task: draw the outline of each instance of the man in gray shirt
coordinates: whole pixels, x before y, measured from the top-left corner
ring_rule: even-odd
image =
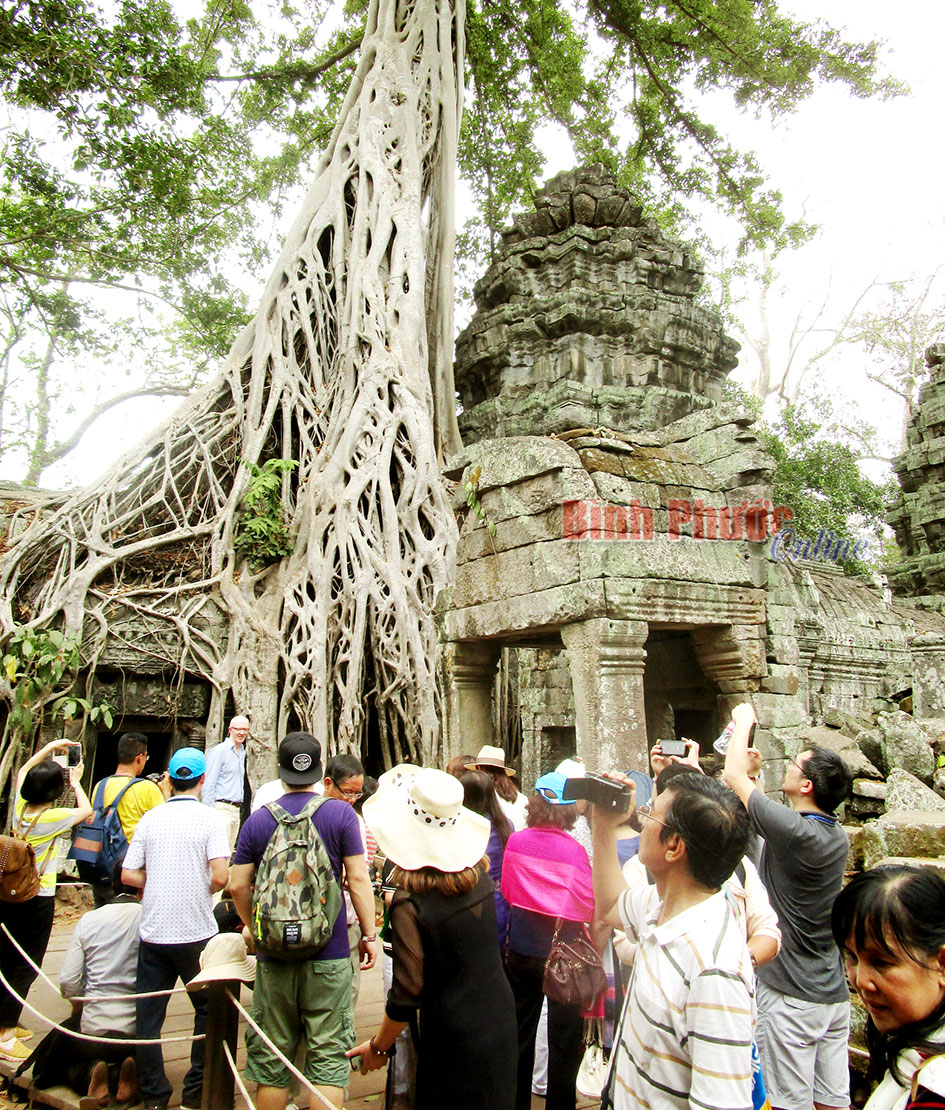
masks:
[[[830,926],[831,907],[842,885],[848,850],[847,838],[832,812],[849,796],[853,776],[838,754],[820,747],[804,750],[789,763],[781,789],[791,808],[767,798],[749,777],[748,739],[755,715],[750,704],[736,706],[732,715],[735,727],[726,756],[724,779],[747,806],[754,829],[765,839],[759,870],[783,932],[780,955],[757,971],[758,1024],[756,1034],[765,1083],[773,1110],[833,1110],[849,1107],[849,1077],[847,1047],[849,1031],[849,990]]]
[[[66,1038],[64,1054],[59,1061],[69,1083],[77,1092],[95,1100],[107,1100],[110,1090],[120,1102],[136,1101],[138,1093],[133,1049],[122,1045],[121,1040],[136,1037],[135,991],[141,911],[139,890],[121,885],[120,874],[113,885],[113,901],[88,912],[78,922],[66,952],[60,974],[60,988],[66,999],[82,995],[87,1001],[75,1004],[81,1008],[81,1032],[97,1037],[115,1038],[115,1046],[70,1038]]]

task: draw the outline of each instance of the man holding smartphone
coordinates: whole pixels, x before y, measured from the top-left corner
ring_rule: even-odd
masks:
[[[849,794],[853,777],[839,754],[826,749],[811,746],[788,762],[781,789],[788,806],[767,797],[750,778],[749,736],[756,717],[752,706],[745,702],[732,710],[733,729],[726,754],[724,778],[747,807],[754,830],[765,839],[759,871],[778,919],[783,943],[777,956],[758,970],[758,1047],[771,1107],[780,1110],[845,1110],[849,1105],[848,1039],[850,1016],[850,996],[839,952],[832,939],[830,924],[831,907],[842,886],[849,841],[833,812]]]

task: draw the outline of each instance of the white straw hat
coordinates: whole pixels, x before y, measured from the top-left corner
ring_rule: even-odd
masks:
[[[380,776],[377,792],[363,804],[362,815],[384,855],[406,871],[429,867],[445,872],[458,872],[479,863],[486,851],[491,829],[489,820],[463,807],[464,790],[457,778],[440,770],[402,764]]]
[[[240,933],[224,932],[211,937],[201,953],[199,960],[201,971],[187,983],[187,990],[197,989],[211,981],[239,980],[248,983],[254,983],[256,971],[256,959],[248,955],[246,944]]]
[[[465,765],[466,769],[471,770],[483,768],[492,768],[502,770],[509,776],[515,775],[515,769],[506,765],[504,748],[485,744],[480,750],[476,758]]]

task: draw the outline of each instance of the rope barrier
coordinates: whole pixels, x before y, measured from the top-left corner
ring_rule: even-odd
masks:
[[[188,989],[184,986],[158,991],[135,994],[120,994],[70,997],[70,1001],[79,1002],[93,1001],[97,1002],[108,1001],[124,1001],[140,998],[163,997],[178,993],[185,993]],[[42,969],[23,948],[17,940],[10,932],[7,926],[4,922],[0,927],[6,936],[13,944],[21,956],[31,967],[43,981],[57,993],[61,993],[58,985],[48,977]]]
[[[251,1098],[234,1061],[228,1044],[224,1041],[222,1046],[225,1056],[234,1078],[234,1080],[243,1098],[250,1110],[256,1110],[256,1107]]]
[[[241,1004],[228,988],[225,992],[237,1009],[269,1049],[277,1054],[291,1073],[314,1095],[330,1110],[338,1109],[307,1079],[270,1039]]]
[[[113,1045],[117,1043],[130,1046],[139,1045],[150,1045],[172,1043],[184,1041],[191,1042],[205,1039],[206,1034],[194,1035],[184,1035],[166,1038],[148,1039],[141,1039],[121,1038],[119,1043],[116,1038],[102,1037],[84,1033],[66,1028],[59,1023],[54,1021],[30,1004],[15,991],[10,985],[0,968],[0,981],[9,993],[15,999],[28,1011],[65,1035],[84,1041]]]

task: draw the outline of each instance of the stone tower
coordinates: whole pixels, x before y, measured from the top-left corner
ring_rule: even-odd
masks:
[[[704,274],[689,250],[662,235],[653,219],[644,218],[640,205],[600,165],[561,173],[537,193],[534,211],[519,215],[504,233],[499,256],[475,287],[477,315],[457,340],[456,382],[464,410],[459,422],[465,443],[498,436],[553,434],[578,427],[606,427],[628,432],[659,428],[721,400],[721,383],[736,364],[737,343],[723,335],[717,315],[696,302]]]

